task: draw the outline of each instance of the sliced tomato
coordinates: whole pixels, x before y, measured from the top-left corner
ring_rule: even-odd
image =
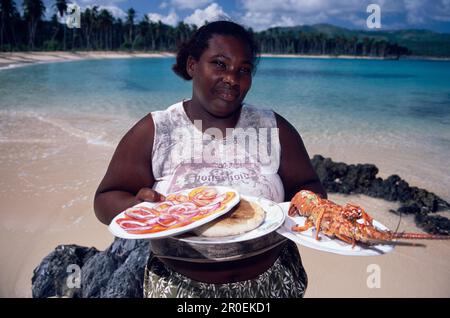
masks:
[[[188,196],[186,195],[181,194],[177,194],[175,197],[175,201],[180,202],[178,203],[188,202],[189,200]]]
[[[175,215],[167,214],[162,214],[158,217],[157,222],[157,223],[164,227],[171,227],[181,222],[180,221]]]
[[[194,198],[202,200],[210,200],[214,199],[217,195],[218,194],[216,190],[216,189],[209,187],[207,188],[205,188],[194,196]]]
[[[176,194],[168,194],[170,195],[166,196],[166,201],[176,201]]]
[[[205,206],[211,203],[211,200],[206,200],[196,199],[192,199],[192,201],[196,206],[201,207]]]
[[[135,208],[131,208],[125,211],[125,215],[133,219],[140,220],[147,220],[155,218],[159,216],[159,212],[153,209],[148,208],[144,207],[139,207]]]
[[[233,192],[229,191],[231,192],[226,192],[225,194],[225,198],[223,199],[222,204],[225,205],[229,202],[236,196],[235,192]]]
[[[136,231],[145,231],[153,229],[155,226],[156,222],[150,223],[145,222],[136,220],[134,219],[122,218],[115,221],[117,222],[117,223],[121,228],[130,233],[132,233]]]
[[[169,208],[167,211],[168,214],[182,215],[186,214],[190,214],[198,210],[198,208],[194,203],[190,202],[187,202],[176,205],[175,205]]]
[[[220,201],[215,203],[212,203],[210,204],[199,208],[200,212],[200,214],[204,215],[212,213],[216,210],[218,210],[221,205]]]
[[[175,203],[171,201],[166,200],[154,206],[153,205],[153,210],[154,209],[159,212],[163,212],[165,211],[172,206],[176,204]]]
[[[188,196],[190,201],[192,201],[193,198],[199,193],[203,191],[206,187],[198,187],[194,189],[189,192]]]

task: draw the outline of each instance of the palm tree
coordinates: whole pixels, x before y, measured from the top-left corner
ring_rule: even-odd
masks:
[[[134,20],[136,15],[136,11],[132,8],[129,8],[127,12],[127,17],[126,24],[128,25],[129,29],[129,42],[131,46],[132,48],[133,46],[133,37],[132,39],[133,34],[133,30]]]
[[[85,35],[87,47],[87,49],[92,49],[92,35],[95,34],[94,32],[97,27],[98,21],[98,6],[94,6],[91,8],[86,8],[83,15],[82,16],[82,20],[84,20],[83,27],[83,28]]]
[[[12,23],[14,17],[17,12],[14,1],[10,0],[0,0],[0,19],[1,23],[0,28],[0,50],[3,50],[5,29],[9,26],[9,28],[12,32],[13,34],[14,30]]]
[[[54,5],[53,6],[56,10],[60,17],[63,18],[67,10],[67,1],[65,0],[56,0]],[[66,26],[67,25],[63,24],[63,50],[66,50]]]
[[[44,15],[45,7],[42,0],[24,0],[23,3],[24,13],[24,17],[27,22],[28,20],[28,44],[29,48],[34,49],[34,43],[36,35],[37,26],[40,21]]]
[[[139,35],[138,35],[142,40],[143,43],[142,44],[144,48],[145,52],[148,48],[148,36],[150,28],[150,21],[147,15],[144,15],[144,17],[138,26],[139,26]]]
[[[108,10],[104,9],[102,9],[99,14],[98,17],[98,25],[100,33],[101,33],[100,36],[102,44],[101,46],[105,49],[110,49],[110,44],[111,40],[108,41],[108,38],[111,39],[111,30],[114,20],[114,18]]]
[[[113,38],[113,45],[111,45],[115,48],[120,47],[122,43],[122,39],[125,37],[123,36],[124,30],[124,26],[122,20],[119,18],[118,18],[114,20],[113,25],[113,31],[114,29]]]

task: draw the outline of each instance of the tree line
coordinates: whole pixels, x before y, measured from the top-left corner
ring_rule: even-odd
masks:
[[[81,28],[69,28],[63,23],[69,1],[63,0],[55,0],[51,7],[53,14],[50,20],[44,20],[46,8],[42,0],[23,0],[21,5],[23,9],[21,14],[15,1],[11,0],[0,0],[0,51],[16,51],[39,50],[47,51],[60,50],[133,50],[156,51],[175,51],[180,43],[188,39],[198,28],[194,25],[189,25],[181,22],[175,27],[158,22],[150,21],[146,14],[139,22],[136,18],[136,12],[133,8],[129,8],[124,19],[114,17],[110,11],[94,6],[86,8],[81,13]],[[411,53],[408,49],[384,40],[378,40],[368,37],[360,38],[355,36],[351,37],[337,36],[329,37],[323,33],[296,32],[292,31],[283,32],[278,27],[259,32],[253,32],[260,46],[262,53],[287,54],[318,54],[372,56],[379,56],[383,57],[407,55]]]

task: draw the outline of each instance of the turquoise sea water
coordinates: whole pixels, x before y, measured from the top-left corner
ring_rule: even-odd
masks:
[[[440,171],[433,177],[444,174],[441,186],[448,189],[450,174],[442,166],[450,166],[450,68],[449,61],[402,60],[398,61],[288,58],[262,58],[246,101],[251,104],[273,109],[286,118],[299,130],[307,145],[324,144],[330,145],[327,149],[332,153],[342,145],[357,146],[358,151],[373,150],[374,145],[382,145],[394,151],[405,151],[411,148],[418,157],[411,159],[409,171],[419,164],[419,158],[423,153],[429,160],[420,159],[427,168],[421,173],[426,176],[433,171]],[[5,115],[3,121],[16,117],[25,116],[49,123],[74,136],[84,138],[91,143],[114,147],[120,137],[138,119],[153,110],[163,109],[180,100],[191,96],[191,83],[181,80],[171,70],[174,58],[127,59],[90,60],[34,65],[21,68],[0,70],[0,114]],[[20,132],[0,121],[0,136],[3,140],[16,137]]]
[[[362,129],[415,130],[418,134],[433,131],[447,131],[443,138],[449,137],[450,125],[450,62],[424,61],[399,61],[316,59],[262,58],[251,89],[245,101],[263,107],[272,108],[289,119],[302,131],[324,129],[331,132],[352,129],[349,125]],[[183,98],[190,98],[191,84],[180,79],[171,72],[172,58],[143,59],[93,60],[35,65],[29,67],[0,71],[0,110],[31,111],[41,114],[81,114],[129,116],[136,119],[153,110],[162,109]]]

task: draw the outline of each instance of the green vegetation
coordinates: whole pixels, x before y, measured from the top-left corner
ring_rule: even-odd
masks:
[[[124,50],[175,51],[180,43],[190,37],[198,27],[181,22],[175,27],[150,21],[146,15],[141,21],[136,21],[136,11],[132,8],[128,9],[126,19],[116,18],[107,10],[95,6],[87,8],[81,13],[81,29],[70,29],[62,22],[69,0],[55,0],[52,6],[54,13],[49,21],[43,20],[45,7],[42,0],[23,0],[21,4],[23,11],[21,15],[14,0],[0,0],[0,51],[53,50]],[[442,34],[424,30],[376,31],[356,31],[325,24],[318,24],[313,26],[279,27],[254,33],[260,44],[262,53],[288,54],[339,55],[372,56],[397,58],[404,55],[450,57],[450,34]]]
[[[301,33],[305,36],[313,34],[321,34],[323,38],[336,41],[337,42],[342,41],[346,42],[349,46],[356,41],[357,43],[370,42],[377,47],[384,46],[386,42],[392,45],[397,45],[400,47],[407,48],[409,54],[419,56],[450,57],[450,34],[446,33],[439,33],[427,30],[419,30],[413,29],[403,30],[371,31],[351,30],[327,24],[318,24],[311,26],[304,26],[276,28],[267,30],[266,32],[272,32],[298,34]]]

